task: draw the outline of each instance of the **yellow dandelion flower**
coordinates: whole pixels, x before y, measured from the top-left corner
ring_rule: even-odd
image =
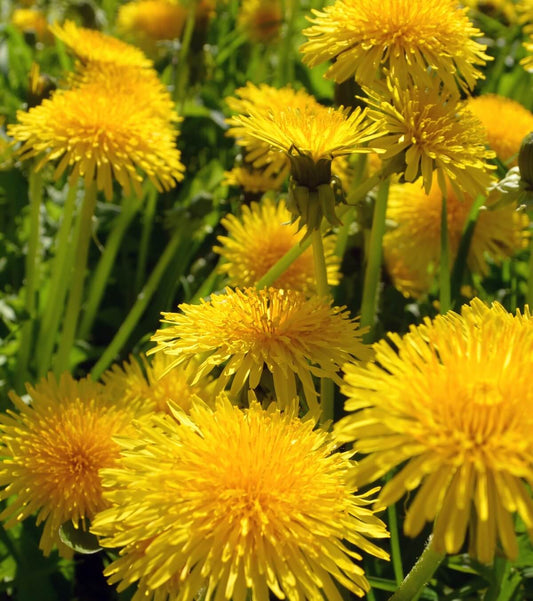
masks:
[[[55,22],[50,28],[51,32],[66,45],[84,65],[94,62],[105,63],[111,63],[121,66],[146,68],[154,66],[152,61],[145,56],[141,50],[115,38],[95,30],[78,27],[73,21],[66,21],[62,26]]]
[[[491,563],[498,543],[507,557],[514,558],[518,554],[513,515],[518,512],[529,532],[533,532],[533,502],[526,484],[533,486],[533,446],[530,434],[533,423],[533,391],[524,361],[533,354],[533,329],[530,315],[513,317],[497,302],[490,309],[476,298],[458,315],[452,312],[416,327],[403,337],[393,333],[375,345],[376,362],[361,366],[350,365],[346,369],[344,392],[347,396],[346,409],[352,413],[338,423],[337,434],[344,440],[353,440],[359,452],[366,455],[358,464],[356,483],[372,482],[395,468],[399,468],[381,492],[376,504],[381,507],[393,504],[409,490],[412,499],[403,525],[407,535],[416,536],[427,522],[434,521],[433,544],[438,552],[458,553],[469,529],[470,553],[482,562]]]
[[[241,5],[237,20],[238,27],[244,31],[252,42],[256,42],[269,43],[278,36],[283,20],[282,8],[280,0],[244,0]]]
[[[469,99],[467,106],[469,111],[480,120],[486,130],[489,145],[500,159],[507,164],[516,165],[518,152],[523,139],[529,132],[533,131],[533,113],[514,100],[493,94],[489,94]]]
[[[200,363],[195,381],[205,376],[218,366],[224,366],[217,380],[217,393],[231,381],[230,393],[233,398],[246,386],[252,389],[258,387],[265,369],[272,374],[276,395],[280,399],[293,399],[297,397],[297,384],[301,383],[307,404],[314,412],[317,408],[317,394],[312,376],[331,379],[339,384],[339,372],[343,364],[355,358],[362,360],[370,358],[369,348],[360,341],[361,333],[345,308],[331,306],[329,301],[315,297],[308,299],[298,291],[269,288],[261,290],[250,288],[234,291],[228,288],[224,294],[216,295],[198,305],[183,304],[179,306],[181,313],[163,313],[163,323],[171,326],[157,331],[152,340],[158,344],[154,351],[163,351],[174,357],[176,365],[185,364],[193,358]]]
[[[383,242],[384,262],[395,286],[406,295],[419,297],[427,293],[436,279],[440,262],[440,237],[442,202],[442,192],[436,181],[427,195],[420,182],[416,184],[399,184],[391,186],[387,206],[387,220],[394,224],[393,228],[385,234]],[[480,211],[471,242],[467,262],[471,272],[485,275],[489,272],[488,256],[497,261],[511,256],[521,248],[525,239],[528,218],[523,212],[518,214],[516,204],[502,204],[491,208],[492,200],[488,200],[487,209]],[[448,181],[447,192],[447,220],[450,258],[453,262],[457,253],[465,224],[474,201],[469,195],[459,200]]]
[[[104,190],[107,200],[112,198],[112,182],[115,178],[129,195],[132,184],[137,195],[141,194],[142,172],[146,173],[158,190],[167,190],[175,186],[183,177],[184,168],[180,161],[180,153],[175,144],[176,130],[168,122],[153,114],[152,108],[144,103],[140,104],[138,95],[128,93],[125,83],[113,86],[111,81],[107,86],[97,82],[86,84],[74,89],[55,92],[52,97],[26,112],[17,111],[18,124],[10,125],[7,133],[23,144],[19,151],[23,160],[35,156],[39,158],[36,169],[40,169],[49,161],[60,160],[55,171],[55,178],[59,178],[68,167],[72,169],[70,177],[71,182],[82,176],[87,184],[95,180],[98,189]]]
[[[224,262],[220,266],[220,271],[227,274],[231,286],[245,287],[255,285],[268,270],[304,237],[304,232],[296,222],[291,223],[291,215],[282,199],[277,205],[272,199],[266,199],[260,204],[256,203],[242,207],[242,217],[229,214],[220,222],[226,229],[229,235],[217,237],[221,245],[213,248],[221,256]],[[303,291],[307,296],[316,294],[316,281],[312,248],[308,248],[273,284],[273,287]],[[333,287],[339,283],[340,276],[339,272],[340,260],[334,253],[337,235],[329,235],[323,237],[326,264],[328,272],[328,284]]]
[[[304,90],[295,90],[288,86],[279,89],[263,84],[257,86],[249,82],[245,86],[235,90],[235,96],[226,98],[226,102],[233,112],[242,115],[248,116],[255,111],[267,111],[273,106],[291,106],[295,109],[301,110],[308,105],[320,106],[314,98]],[[257,169],[266,169],[266,175],[277,174],[284,170],[288,174],[288,158],[284,154],[271,150],[270,143],[249,134],[248,130],[233,116],[227,120],[229,127],[227,135],[237,138],[238,143],[246,150],[245,161]]]
[[[212,379],[208,377],[199,380],[195,385],[190,384],[196,373],[196,364],[192,362],[186,366],[176,366],[171,368],[173,358],[163,353],[158,353],[149,361],[143,354],[139,360],[132,357],[121,365],[114,365],[102,375],[102,381],[104,385],[103,394],[110,399],[120,399],[121,404],[132,408],[138,416],[158,412],[169,412],[169,402],[188,412],[197,397],[208,403],[214,400]]]
[[[297,105],[278,105],[250,107],[248,114],[235,115],[230,122],[235,126],[228,131],[241,138],[254,138],[285,154],[289,158],[291,178],[287,205],[294,218],[300,218],[301,227],[306,225],[309,232],[319,228],[324,215],[334,226],[341,224],[335,214],[335,204],[342,195],[342,187],[337,178],[332,178],[332,159],[360,152],[370,152],[363,144],[379,136],[379,125],[366,120],[366,109],[362,111],[359,107],[352,111],[342,108],[337,109],[320,105],[314,99]]]
[[[180,38],[184,27],[188,11],[182,3],[172,0],[136,0],[119,6],[117,17],[117,30],[123,34],[132,38],[142,45],[152,49],[155,43],[162,40],[171,40]]]
[[[203,589],[206,601],[214,599],[243,601],[249,596],[254,601],[268,601],[270,590],[277,597],[295,601],[324,598],[333,601],[339,598],[336,581],[360,597],[370,589],[363,570],[354,560],[361,560],[359,550],[387,559],[387,554],[368,539],[388,537],[383,523],[368,509],[370,493],[358,495],[346,483],[355,468],[349,454],[335,452],[337,444],[331,434],[315,428],[313,420],[299,420],[294,411],[281,413],[273,404],[267,411],[254,402],[246,411],[232,405],[221,396],[214,411],[205,406],[193,406],[190,418],[179,412],[139,425],[138,440],[125,441],[120,468],[103,471],[103,477],[110,490],[106,497],[113,506],[98,515],[92,526],[104,546],[123,547],[119,559],[109,565],[105,572],[111,583],[120,582],[119,591],[139,580],[134,600],[191,600]]]
[[[58,382],[51,373],[34,387],[26,385],[31,401],[29,405],[13,392],[9,395],[16,409],[0,416],[1,448],[0,486],[6,487],[0,493],[2,500],[13,496],[13,502],[8,505],[0,515],[6,526],[11,527],[37,512],[37,524],[45,522],[40,547],[47,556],[55,544],[63,555],[70,555],[69,549],[59,540],[59,527],[70,520],[77,527],[83,527],[85,519],[90,519],[107,505],[103,498],[99,469],[113,465],[119,456],[119,448],[113,437],[126,431],[133,415],[119,405],[104,401],[101,386],[87,378],[76,382],[69,374],[63,374]]]
[[[467,109],[466,104],[459,101],[456,97],[445,94],[438,87],[424,88],[411,87],[403,89],[388,79],[387,85],[377,91],[364,88],[368,96],[366,102],[374,109],[369,111],[368,116],[382,126],[383,136],[372,143],[374,147],[386,151],[380,156],[384,160],[400,157],[404,164],[403,176],[406,181],[413,182],[422,176],[426,192],[429,193],[435,171],[440,174],[439,181],[444,175],[449,178],[453,187],[460,196],[463,191],[474,197],[485,192],[492,179],[489,171],[494,168],[486,162],[495,156],[494,152],[486,149],[487,140],[483,125]]]
[[[485,53],[486,46],[476,42],[473,38],[482,36],[482,32],[473,26],[468,17],[466,8],[459,8],[455,0],[413,0],[409,2],[394,0],[337,0],[333,5],[321,11],[313,10],[314,16],[310,20],[313,25],[302,32],[309,40],[300,48],[304,55],[303,61],[311,67],[332,59],[336,59],[325,75],[339,83],[353,76],[360,84],[371,86],[379,77],[380,70],[386,69],[397,78],[402,88],[412,83],[423,88],[434,85],[435,78],[443,82],[450,92],[473,89],[477,79],[484,76],[477,67],[484,65],[489,58]]]
[[[288,170],[288,161],[287,168],[283,168],[278,174],[272,173],[272,170],[262,170],[247,166],[236,166],[230,171],[225,173],[224,184],[230,186],[237,186],[242,187],[244,191],[254,194],[261,194],[268,191],[279,190],[287,176]]]
[[[177,112],[176,107],[168,89],[160,80],[157,71],[151,68],[141,69],[134,67],[126,67],[110,63],[101,63],[95,62],[82,67],[69,76],[70,87],[81,87],[85,85],[103,87],[111,94],[123,94],[131,97],[139,107],[143,106],[151,110],[153,115],[166,121],[177,122],[182,121]]]
[[[20,8],[13,11],[11,18],[11,22],[13,26],[24,33],[29,32],[34,33],[37,40],[44,43],[49,43],[53,38],[49,30],[47,21],[45,16],[41,11],[34,8]]]

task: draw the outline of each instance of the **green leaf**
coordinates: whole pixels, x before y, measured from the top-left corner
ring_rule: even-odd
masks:
[[[71,520],[61,526],[59,530],[59,536],[62,542],[78,553],[87,554],[91,554],[96,553],[101,550],[97,537],[83,528],[84,527],[75,527]]]

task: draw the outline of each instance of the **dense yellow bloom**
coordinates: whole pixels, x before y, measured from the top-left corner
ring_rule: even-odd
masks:
[[[155,42],[163,40],[172,40],[180,37],[184,27],[187,14],[185,6],[177,0],[136,0],[119,6],[117,17],[117,29],[122,33],[133,38],[142,44],[146,44],[150,47]]]
[[[367,360],[370,356],[368,347],[361,342],[356,322],[344,308],[331,306],[328,300],[315,297],[308,299],[301,292],[271,288],[258,291],[252,288],[234,291],[228,288],[224,294],[216,295],[198,305],[183,304],[179,306],[181,313],[163,313],[163,323],[171,326],[157,331],[152,339],[158,344],[154,351],[163,351],[175,357],[175,365],[187,364],[191,360],[197,360],[200,364],[193,384],[219,366],[225,366],[217,379],[217,391],[221,390],[231,381],[230,396],[235,396],[246,386],[253,389],[259,386],[265,367],[272,375],[277,398],[291,400],[297,398],[297,385],[301,383],[307,404],[315,412],[317,408],[317,394],[312,376],[329,378],[340,383],[339,373],[343,364],[354,359]]]
[[[106,63],[92,62],[71,74],[69,78],[70,87],[80,87],[86,84],[93,88],[99,86],[103,88],[111,95],[117,94],[128,95],[137,106],[149,109],[153,116],[158,117],[165,121],[178,122],[182,120],[177,113],[175,104],[167,87],[160,81],[157,71],[151,68],[140,69],[136,67],[127,67],[118,65],[114,63]]]
[[[436,280],[440,262],[442,193],[436,181],[427,195],[419,183],[391,185],[387,208],[387,220],[394,225],[384,236],[383,245],[385,264],[395,286],[405,294],[418,297],[427,293]],[[472,272],[485,275],[489,272],[488,256],[497,261],[511,256],[523,246],[529,220],[525,214],[517,211],[516,204],[502,204],[492,207],[493,201],[489,199],[486,210],[481,210],[472,236],[467,263]],[[459,199],[448,182],[447,193],[447,216],[449,251],[452,264],[456,256],[466,221],[474,200],[469,196]]]
[[[282,185],[287,176],[288,170],[288,162],[287,168],[283,167],[281,171],[277,174],[273,173],[272,170],[266,170],[256,169],[247,165],[233,167],[230,172],[225,172],[224,184],[230,186],[238,186],[242,187],[244,191],[254,194],[259,194],[270,191],[279,189]]]
[[[184,411],[189,411],[194,401],[199,398],[206,402],[214,401],[212,379],[208,377],[199,380],[195,385],[190,385],[196,373],[196,365],[192,361],[187,367],[177,366],[170,368],[173,359],[164,353],[157,353],[150,362],[143,354],[139,360],[132,357],[121,365],[115,364],[101,376],[104,384],[103,393],[110,401],[119,400],[122,405],[129,407],[139,416],[156,412],[169,412],[169,401]]]
[[[269,199],[264,199],[261,204],[253,203],[248,207],[243,205],[241,218],[230,214],[221,220],[221,224],[227,229],[228,235],[217,237],[221,245],[214,248],[224,261],[220,266],[220,270],[228,275],[230,285],[240,287],[253,286],[267,273],[269,269],[304,237],[305,231],[300,229],[297,222],[291,223],[292,216],[282,199],[278,204]],[[316,282],[312,247],[308,248],[272,285],[277,288],[299,290],[309,295],[316,294]],[[330,235],[323,238],[329,285],[333,286],[339,284],[339,275],[340,259],[334,254],[336,235]]]
[[[107,200],[112,198],[112,182],[115,178],[129,195],[132,184],[137,195],[141,195],[142,172],[146,173],[158,190],[168,190],[183,178],[184,168],[180,161],[180,153],[175,144],[176,130],[165,120],[154,114],[151,107],[142,102],[137,94],[131,94],[124,83],[118,84],[97,82],[86,84],[70,90],[55,92],[53,96],[27,112],[17,111],[18,124],[8,127],[8,133],[22,144],[20,154],[23,159],[38,157],[37,170],[50,161],[59,161],[55,171],[55,178],[59,178],[67,168],[71,169],[70,181],[83,177],[86,185],[95,180],[98,189],[104,190]]]
[[[500,159],[507,164],[516,165],[518,152],[523,139],[529,132],[533,131],[533,114],[519,103],[514,100],[493,94],[489,94],[473,98],[468,101],[468,110],[481,121],[486,130],[489,145]]]
[[[314,428],[314,421],[298,419],[293,412],[280,412],[274,405],[265,411],[256,402],[246,411],[233,406],[224,398],[219,398],[215,412],[205,406],[193,406],[190,417],[181,413],[157,418],[139,427],[138,440],[124,441],[122,462],[118,468],[102,471],[110,492],[105,496],[113,506],[97,516],[92,527],[104,546],[122,547],[119,559],[110,564],[105,571],[111,583],[120,582],[119,591],[139,580],[133,601],[189,601],[202,591],[206,600],[236,600],[268,601],[270,590],[276,597],[296,601],[324,598],[333,601],[340,597],[335,580],[360,597],[370,588],[362,570],[354,561],[361,559],[359,549],[385,559],[387,554],[367,539],[387,537],[383,523],[368,509],[369,495],[356,495],[346,483],[355,468],[348,454],[335,452],[337,443],[330,433]]]
[[[50,42],[53,38],[49,30],[47,21],[45,16],[40,10],[29,8],[20,8],[13,11],[11,18],[11,24],[22,32],[33,32],[37,40],[43,42]]]
[[[246,33],[251,41],[267,43],[276,37],[279,33],[283,19],[281,2],[278,0],[244,0],[241,5],[237,21],[238,26]]]
[[[494,157],[494,152],[486,149],[486,135],[482,125],[456,97],[442,93],[437,86],[426,88],[411,87],[403,89],[389,79],[387,85],[373,90],[364,88],[368,96],[366,101],[373,109],[367,114],[380,125],[384,135],[373,142],[373,146],[385,150],[380,159],[386,160],[395,157],[404,163],[403,175],[406,181],[413,182],[422,176],[425,190],[429,193],[435,171],[441,183],[446,175],[456,192],[461,195],[463,191],[473,196],[484,194],[492,179],[487,159]]]
[[[337,0],[332,6],[326,7],[323,11],[313,10],[312,26],[303,31],[309,40],[301,48],[306,64],[313,66],[335,58],[326,75],[339,83],[353,76],[361,84],[371,86],[379,77],[380,70],[386,69],[398,80],[402,88],[412,83],[422,88],[435,85],[435,79],[442,81],[451,93],[459,87],[464,90],[473,89],[477,79],[483,76],[477,67],[484,65],[488,57],[485,53],[486,46],[471,39],[481,36],[482,32],[473,26],[466,13],[467,8],[459,8],[455,0],[384,0],[380,2],[373,0]]]
[[[469,528],[470,553],[482,562],[491,563],[498,543],[510,559],[518,555],[513,514],[518,512],[528,531],[533,533],[533,502],[526,484],[533,486],[533,390],[530,379],[529,360],[533,353],[533,324],[530,314],[511,316],[496,302],[489,308],[475,298],[459,315],[452,312],[412,328],[404,337],[389,333],[389,339],[375,344],[376,361],[363,366],[349,365],[346,369],[344,392],[347,396],[346,409],[352,413],[338,423],[337,432],[341,439],[353,441],[358,451],[366,455],[358,464],[357,485],[374,481],[399,466],[383,489],[376,504],[381,507],[393,504],[409,491],[411,498],[404,525],[406,534],[416,537],[427,521],[434,521],[434,546],[437,551],[451,553],[459,552]]]
[[[95,30],[78,27],[73,21],[67,21],[61,26],[55,22],[50,28],[53,34],[67,46],[84,65],[94,62],[115,64],[121,66],[145,68],[154,66],[152,62],[137,48],[115,38]]]
[[[34,387],[26,385],[31,401],[29,405],[14,393],[9,394],[17,411],[8,410],[7,415],[0,416],[1,448],[0,485],[5,487],[0,496],[3,500],[12,496],[14,501],[5,508],[0,517],[10,527],[37,512],[37,524],[46,522],[39,546],[47,556],[56,544],[62,554],[69,555],[69,549],[59,540],[59,527],[70,520],[76,527],[83,527],[85,518],[90,519],[107,505],[103,498],[99,469],[113,465],[119,456],[119,447],[112,437],[126,432],[133,415],[118,403],[105,401],[101,386],[88,379],[76,381],[67,373],[57,382],[52,373]]]

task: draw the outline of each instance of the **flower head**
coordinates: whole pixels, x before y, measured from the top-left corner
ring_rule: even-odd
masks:
[[[84,65],[94,62],[103,63],[110,63],[125,67],[149,68],[153,66],[152,61],[145,56],[142,51],[113,37],[95,30],[78,27],[73,21],[67,21],[61,26],[56,23],[50,27],[52,33],[69,48]]]
[[[182,3],[176,0],[136,0],[119,6],[117,17],[117,29],[126,36],[130,36],[144,46],[152,48],[156,42],[163,40],[172,40],[180,37],[184,27],[187,15],[187,9]]]
[[[428,195],[419,184],[399,184],[391,186],[387,206],[387,220],[394,224],[393,228],[385,234],[383,242],[384,261],[396,287],[404,293],[416,297],[426,294],[436,280],[440,262],[440,237],[442,202],[442,191],[435,181]],[[511,256],[521,248],[524,242],[529,218],[525,214],[516,210],[516,203],[494,205],[493,199],[489,199],[484,210],[479,213],[470,246],[467,262],[471,272],[486,275],[489,270],[487,256],[496,261]],[[447,190],[447,226],[451,262],[455,260],[465,225],[474,201],[473,197],[466,195],[462,200],[457,196],[448,181]]]
[[[446,175],[459,196],[464,191],[474,197],[485,192],[492,179],[489,171],[493,168],[486,160],[494,157],[494,152],[486,149],[486,135],[482,125],[456,97],[445,94],[436,86],[429,88],[408,87],[404,89],[389,79],[386,86],[379,87],[379,91],[364,89],[368,96],[367,103],[374,109],[368,112],[369,117],[379,123],[384,134],[381,138],[373,141],[373,146],[386,151],[380,157],[385,160],[400,156],[404,163],[403,178],[412,183],[422,175],[425,191],[429,194],[435,170],[441,183]]]
[[[150,362],[143,354],[140,361],[132,357],[121,365],[114,365],[101,376],[104,384],[103,393],[109,399],[120,399],[121,404],[130,408],[139,416],[147,414],[162,412],[170,413],[169,402],[185,411],[189,411],[193,403],[198,398],[205,402],[211,402],[214,398],[212,393],[213,385],[212,379],[208,377],[201,379],[194,385],[190,383],[194,378],[197,367],[193,361],[187,367],[181,366],[172,366],[173,358],[163,353],[157,353]]]
[[[37,40],[42,42],[49,43],[53,38],[49,30],[47,21],[45,15],[39,10],[32,8],[19,8],[14,10],[11,19],[12,25],[22,32],[33,32]]]
[[[224,184],[230,186],[240,186],[246,193],[255,194],[260,194],[274,190],[279,190],[287,176],[287,170],[283,167],[281,171],[277,174],[273,173],[269,170],[256,169],[245,164],[232,167],[231,171],[225,172]]]
[[[174,599],[180,601],[192,599],[204,588],[206,601],[250,598],[254,601],[266,601],[270,591],[277,597],[297,601],[322,598],[333,601],[339,595],[334,579],[359,596],[369,589],[363,570],[353,561],[361,557],[353,547],[386,559],[388,554],[366,539],[387,537],[383,523],[366,507],[370,501],[367,495],[359,496],[345,483],[355,467],[348,455],[335,452],[336,442],[326,431],[314,429],[313,420],[300,420],[291,412],[281,412],[274,406],[265,411],[256,403],[243,411],[221,397],[215,410],[199,405],[192,407],[190,418],[181,413],[156,419],[139,427],[138,440],[125,441],[121,465],[116,469],[105,470],[102,475],[110,489],[107,498],[113,507],[97,515],[92,530],[100,536],[103,546],[122,547],[119,558],[105,569],[111,583],[120,582],[119,591],[139,580],[134,600]]]
[[[271,373],[277,398],[290,400],[297,398],[297,382],[301,383],[307,404],[314,412],[317,408],[317,395],[312,376],[329,378],[340,383],[339,372],[343,364],[355,358],[363,360],[370,357],[368,349],[360,340],[360,333],[355,322],[343,308],[333,307],[327,300],[315,297],[308,299],[300,291],[271,289],[258,290],[251,288],[234,291],[228,288],[224,294],[210,296],[210,300],[199,305],[180,304],[181,313],[163,313],[163,322],[171,326],[157,331],[152,339],[158,344],[154,351],[163,351],[173,356],[177,365],[196,359],[200,364],[197,373],[197,379],[205,376],[218,366],[224,366],[217,380],[217,390],[221,390],[231,381],[230,395],[234,396],[247,384],[252,390],[258,387],[265,368]]]
[[[219,253],[224,261],[220,266],[220,270],[228,275],[230,285],[242,287],[253,286],[267,273],[270,268],[304,237],[305,232],[299,229],[298,222],[290,223],[291,215],[282,199],[278,204],[269,199],[264,199],[261,204],[253,203],[248,207],[243,205],[241,218],[229,214],[220,223],[227,229],[228,235],[217,237],[221,245],[214,248],[215,252]],[[312,249],[309,248],[272,284],[275,287],[302,291],[308,295],[316,294],[316,282]],[[328,272],[328,284],[337,285],[339,281],[339,268],[340,260],[334,254],[336,235],[324,236],[324,247]]]
[[[278,36],[283,21],[282,6],[280,0],[245,0],[241,5],[237,21],[239,28],[246,32],[249,38],[253,42],[259,42],[268,43]]]
[[[301,48],[306,64],[313,66],[335,58],[335,63],[327,70],[327,76],[339,83],[353,76],[360,84],[371,86],[378,78],[379,71],[385,69],[393,74],[402,88],[412,83],[422,88],[435,85],[434,77],[443,82],[450,92],[455,92],[459,86],[463,90],[473,89],[477,79],[483,76],[477,67],[484,65],[488,57],[485,53],[486,46],[471,39],[481,36],[482,32],[473,26],[466,14],[467,9],[458,7],[454,0],[413,0],[409,2],[393,0],[337,0],[333,5],[321,11],[313,10],[312,26],[302,32],[309,40]]]
[[[346,368],[344,392],[348,397],[345,408],[351,413],[338,424],[337,433],[341,439],[353,441],[358,451],[366,456],[358,464],[356,484],[372,482],[394,469],[398,468],[382,490],[376,503],[380,507],[393,504],[407,492],[413,491],[404,526],[407,535],[416,536],[427,522],[435,521],[433,543],[438,552],[456,553],[461,549],[468,529],[471,554],[483,562],[492,562],[498,541],[508,557],[516,557],[518,551],[512,514],[518,512],[529,532],[533,532],[533,501],[525,483],[533,486],[533,443],[530,434],[533,423],[533,395],[527,361],[533,352],[533,325],[530,314],[512,316],[497,302],[489,308],[475,298],[459,315],[452,312],[413,328],[404,336],[389,334],[389,339],[375,343],[376,362],[361,366],[351,365]]]
[[[89,379],[76,381],[66,373],[57,382],[51,374],[34,387],[26,385],[31,401],[29,405],[13,392],[10,397],[17,411],[8,410],[7,415],[0,416],[1,445],[0,452],[3,458],[0,469],[0,485],[6,487],[0,494],[1,498],[15,497],[13,501],[5,508],[0,517],[10,527],[37,512],[37,524],[46,522],[39,546],[47,556],[56,544],[62,554],[69,555],[69,549],[59,540],[59,530],[62,524],[71,521],[75,527],[83,527],[85,519],[90,519],[108,504],[103,499],[99,469],[113,465],[119,456],[119,447],[112,437],[127,431],[133,415],[120,404],[108,402],[103,398],[101,386]]]
[[[95,180],[98,189],[104,190],[106,197],[111,200],[114,177],[129,195],[132,184],[138,196],[141,192],[142,172],[146,173],[158,190],[169,189],[183,178],[184,168],[180,161],[180,153],[175,144],[176,131],[173,126],[156,114],[145,102],[139,103],[139,95],[128,92],[128,86],[123,83],[115,85],[110,80],[105,86],[100,80],[68,90],[55,92],[53,96],[27,112],[17,111],[18,124],[10,125],[8,133],[21,143],[20,154],[23,160],[34,156],[40,158],[35,169],[41,169],[46,162],[59,160],[54,177],[59,178],[67,168],[72,168],[70,177],[73,182],[79,177],[84,177],[86,185]]]
[[[533,114],[519,103],[514,100],[493,94],[488,94],[469,99],[467,106],[469,111],[480,120],[486,130],[489,145],[496,153],[499,159],[507,164],[516,165],[516,160],[522,141],[527,134],[533,130]]]

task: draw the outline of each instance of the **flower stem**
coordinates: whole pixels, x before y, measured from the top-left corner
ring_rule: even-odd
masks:
[[[441,240],[440,245],[440,257],[439,280],[440,280],[439,295],[440,310],[441,314],[447,313],[451,308],[451,289],[450,266],[449,241],[448,233],[447,212],[447,201],[446,194],[443,192],[442,199],[441,219],[440,236]]]
[[[411,601],[416,598],[423,588],[431,578],[445,557],[445,554],[436,552],[433,548],[432,543],[432,536],[430,536],[423,552],[411,570],[397,590],[389,599],[389,601]]]
[[[30,175],[29,184],[30,219],[29,236],[25,267],[26,278],[25,283],[25,308],[27,315],[26,321],[21,330],[21,337],[15,382],[16,390],[21,391],[27,376],[28,364],[30,356],[31,343],[33,336],[33,327],[35,322],[36,294],[38,286],[40,257],[39,253],[40,243],[40,212],[43,194],[43,184],[40,172],[32,170]]]
[[[396,509],[396,505],[392,504],[387,508],[388,518],[388,525],[391,538],[391,549],[392,563],[396,582],[399,587],[404,579],[403,566],[400,544],[399,543],[399,534],[397,514]]]
[[[146,270],[150,239],[155,215],[158,195],[155,187],[151,186],[146,198],[142,220],[142,230],[139,248],[138,262],[137,266],[135,284],[135,291],[139,292],[142,287]]]
[[[80,328],[79,335],[80,339],[86,339],[90,333],[106,287],[107,282],[123,237],[134,216],[138,209],[139,201],[135,198],[127,198],[124,203],[120,214],[115,222],[97,266],[89,289],[88,299]]]
[[[179,114],[181,115],[187,90],[186,79],[188,72],[187,58],[188,56],[195,24],[197,3],[196,0],[192,0],[188,5],[187,19],[185,24],[184,31],[179,51],[175,75],[175,84],[174,97],[177,108]]]
[[[63,372],[69,369],[70,354],[73,347],[81,308],[84,284],[87,266],[88,253],[92,227],[92,219],[96,203],[96,182],[91,182],[86,188],[83,202],[79,219],[78,237],[74,260],[73,271],[66,313],[53,372],[58,376]]]
[[[530,253],[529,257],[528,266],[528,278],[527,297],[526,299],[530,309],[530,311],[533,311],[533,235],[530,240],[529,249]]]
[[[296,12],[295,8],[296,0],[284,0],[285,28],[279,55],[279,63],[278,82],[280,87],[286,85],[294,80],[293,45]]]
[[[181,229],[177,228],[159,259],[144,287],[137,297],[136,301],[113,339],[91,371],[91,377],[96,381],[115,358],[127,341],[156,291],[159,284],[170,262],[175,255],[181,239]]]
[[[72,223],[76,204],[77,186],[74,182],[69,185],[63,209],[62,220],[57,236],[56,250],[51,269],[51,279],[46,304],[41,322],[37,345],[37,361],[39,377],[45,376],[51,366],[51,359],[58,332],[61,316],[63,315],[65,299],[69,282],[68,274],[71,267],[72,255],[70,251]]]
[[[365,272],[361,310],[361,327],[370,327],[370,331],[365,337],[365,342],[371,342],[373,338],[373,331],[377,300],[379,282],[380,278],[382,255],[382,242],[385,231],[386,217],[386,212],[389,188],[389,180],[385,179],[380,184],[374,208],[373,218],[368,253],[367,263]]]
[[[288,268],[312,243],[313,238],[310,235],[307,239],[291,248],[282,258],[278,260],[262,278],[255,284],[255,288],[259,290],[263,288],[271,286]]]

